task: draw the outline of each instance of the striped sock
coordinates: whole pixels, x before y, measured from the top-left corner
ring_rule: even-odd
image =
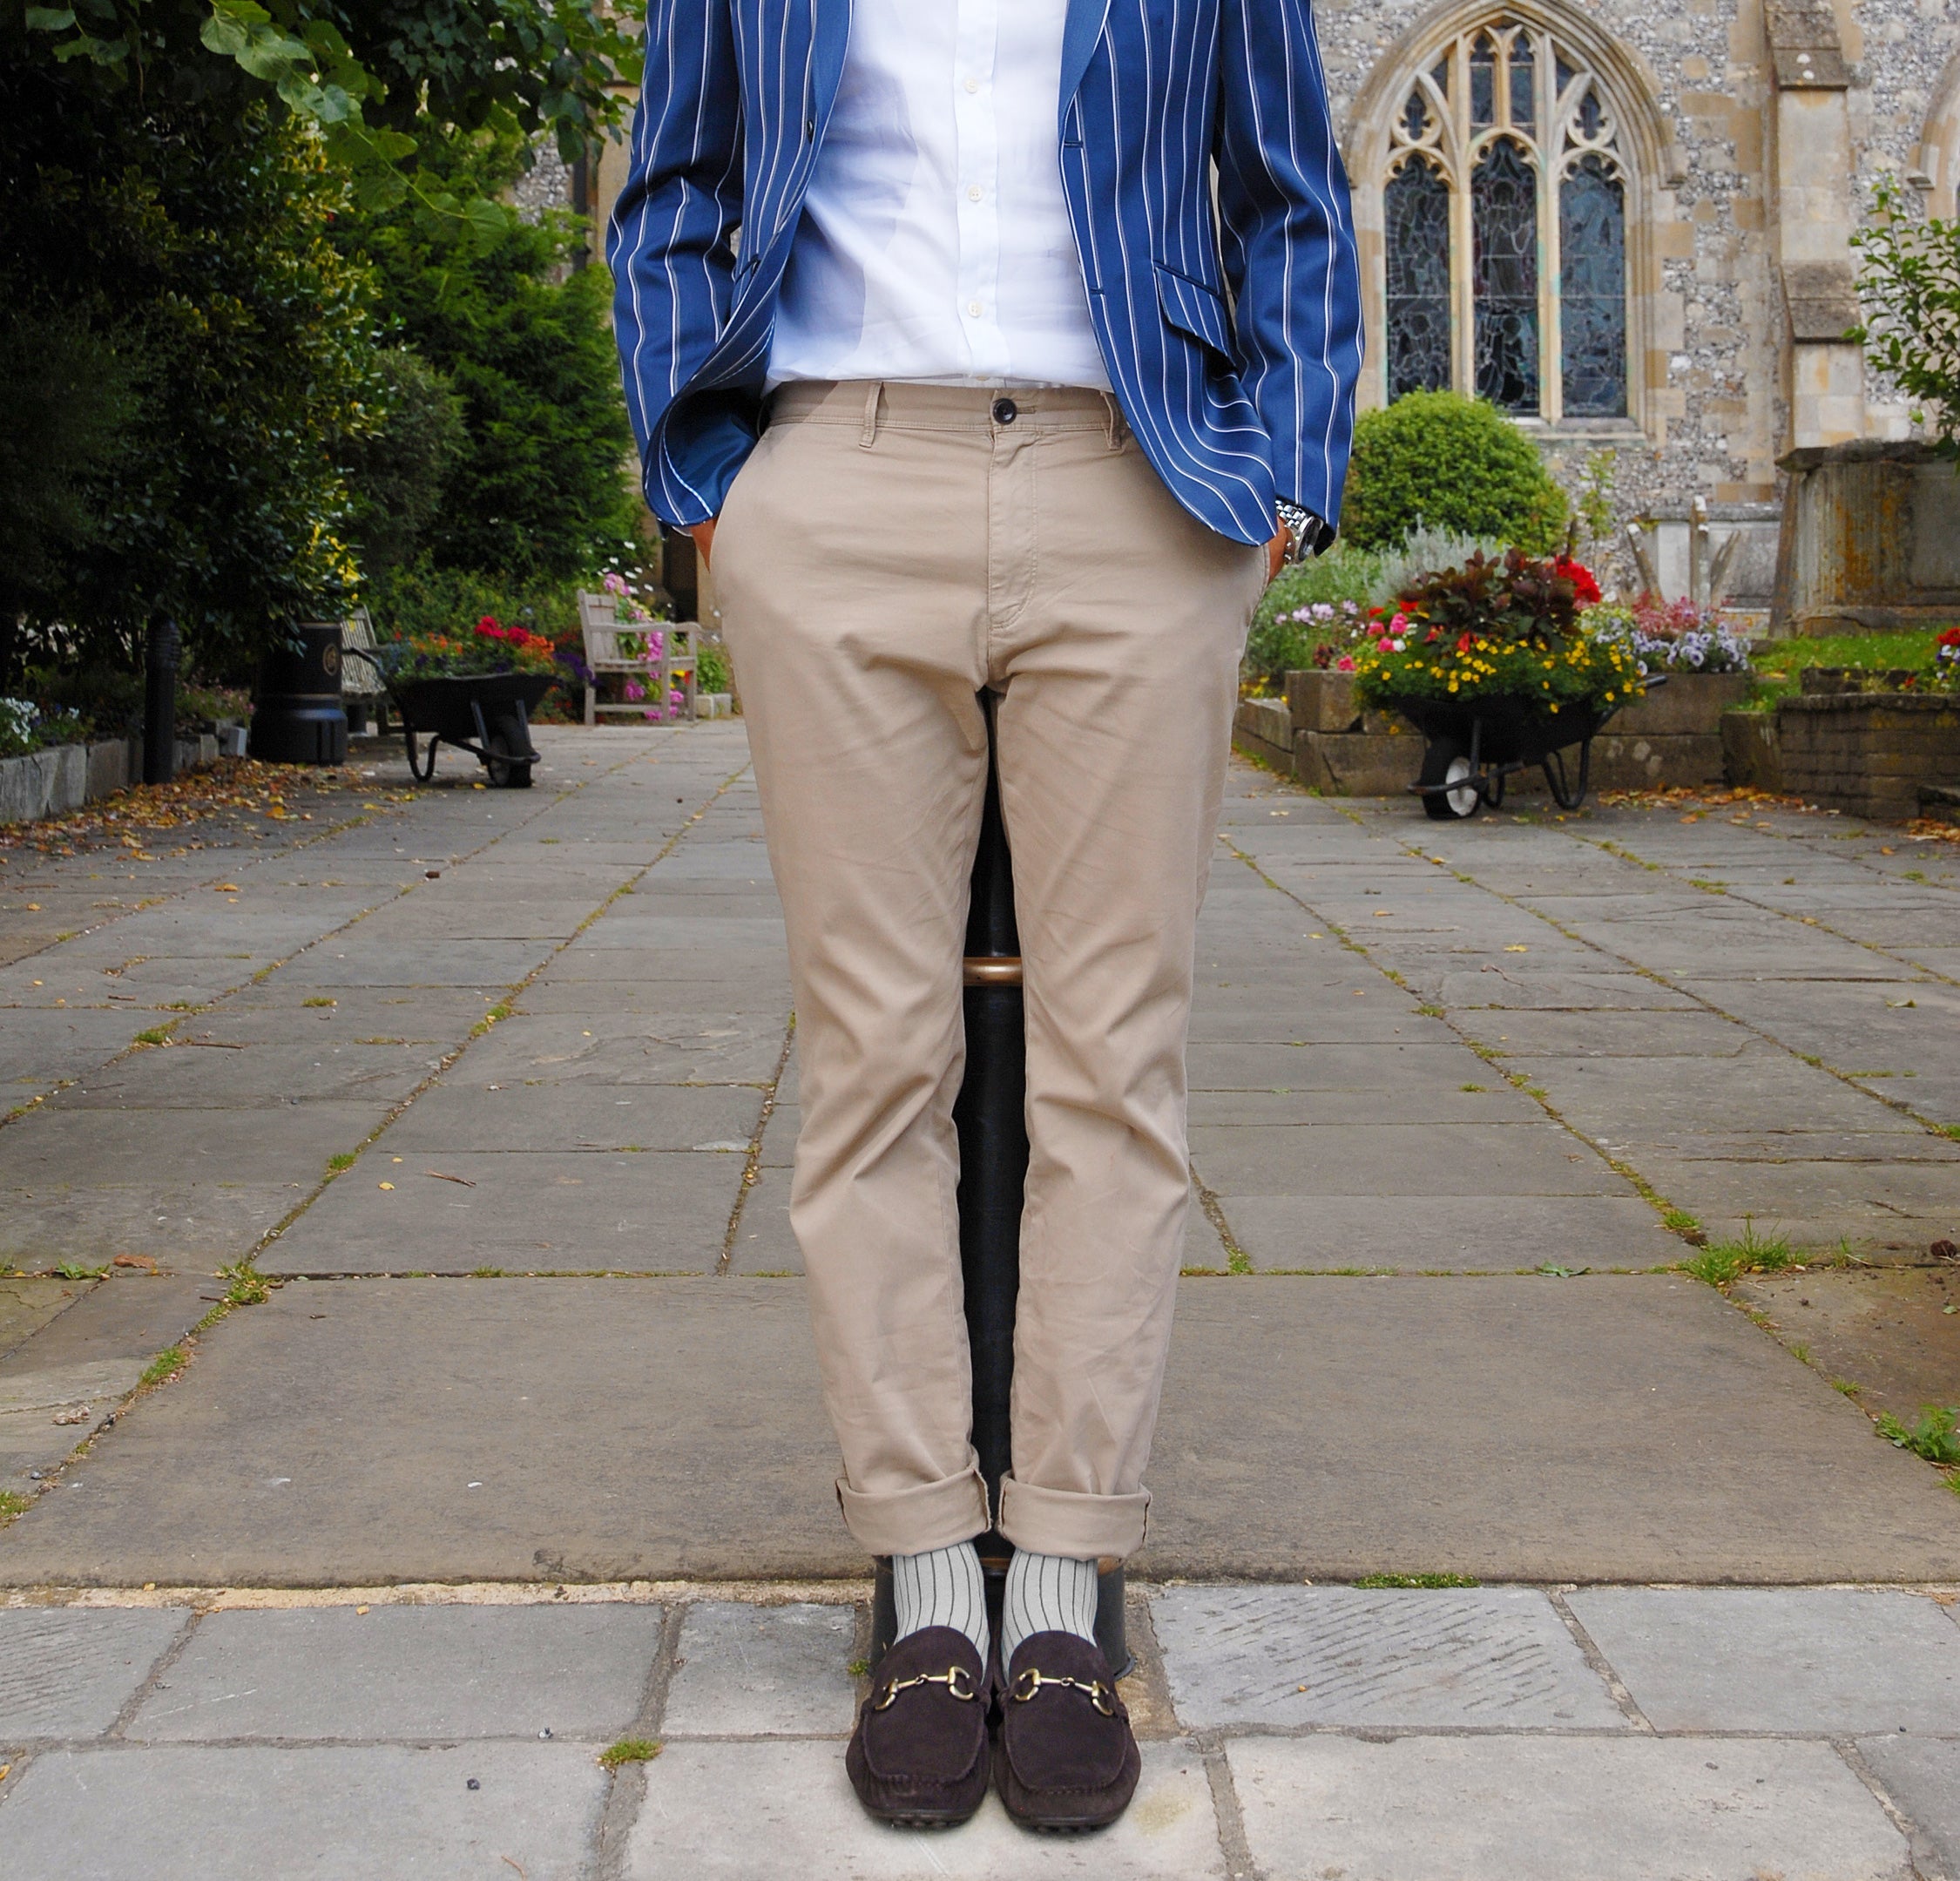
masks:
[[[969,1541],[918,1554],[893,1556],[892,1564],[896,1624],[895,1639],[902,1639],[931,1626],[950,1627],[963,1632],[973,1642],[983,1665],[988,1659],[990,1635],[983,1571],[974,1544]]]
[[[1002,1665],[1006,1668],[1024,1638],[1047,1629],[1066,1632],[1093,1642],[1098,1591],[1097,1562],[1015,1550],[1006,1576],[1002,1626]]]

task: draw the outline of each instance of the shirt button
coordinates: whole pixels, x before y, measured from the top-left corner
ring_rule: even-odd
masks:
[[[970,316],[979,319],[983,311],[982,303],[977,300],[967,302],[967,311]]]
[[[983,200],[983,191],[980,186],[975,185],[969,187],[968,193],[970,200],[977,203]]]
[[[1003,397],[995,401],[991,409],[991,414],[996,423],[1004,426],[1013,424],[1018,415],[1017,404],[1011,398]]]
[[[980,83],[977,78],[970,77],[964,82],[964,88],[968,93],[977,93],[980,87]]]

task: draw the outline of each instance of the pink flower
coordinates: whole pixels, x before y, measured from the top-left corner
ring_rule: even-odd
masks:
[[[625,596],[627,592],[627,585],[623,577],[615,572],[609,572],[602,578],[602,587],[605,591],[616,596]]]
[[[1389,636],[1385,635],[1378,640],[1378,650],[1385,652],[1395,651],[1397,647],[1397,643]]]
[[[625,696],[629,702],[636,702],[646,697],[645,689],[635,680],[627,680],[625,686]]]
[[[1348,673],[1356,670],[1355,659],[1350,655],[1343,653],[1335,663],[1335,671]]]
[[[1389,622],[1389,630],[1391,633],[1398,636],[1405,633],[1409,625],[1408,618],[1405,612],[1397,611]]]

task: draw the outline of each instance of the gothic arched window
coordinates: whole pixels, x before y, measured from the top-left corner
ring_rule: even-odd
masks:
[[[1458,35],[1415,80],[1390,127],[1388,173],[1383,189],[1388,397],[1415,389],[1453,389],[1481,396],[1515,414],[1548,419],[1626,417],[1628,406],[1626,175],[1614,119],[1594,77],[1544,29],[1502,19]]]

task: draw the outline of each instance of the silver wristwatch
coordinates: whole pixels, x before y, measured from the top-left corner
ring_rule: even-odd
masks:
[[[1324,551],[1335,538],[1335,531],[1312,510],[1281,498],[1275,504],[1279,522],[1288,533],[1288,542],[1285,559],[1288,564],[1297,564]]]

